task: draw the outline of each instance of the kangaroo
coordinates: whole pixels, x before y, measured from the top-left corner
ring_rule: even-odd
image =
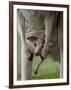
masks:
[[[59,35],[57,37],[58,39],[58,45],[56,45],[57,47],[59,44],[60,51],[59,49],[60,55],[60,63],[62,64],[62,59],[63,59],[62,56],[63,53],[61,52],[63,51],[62,48],[62,34],[63,36],[62,32],[63,28],[62,24],[63,26],[63,21],[62,21],[63,19],[62,14],[63,16],[62,12],[54,11],[48,11],[34,10],[30,10],[18,9],[17,12],[18,23],[17,27],[18,25],[18,30],[22,39],[22,42],[26,45],[21,48],[23,49],[25,47],[26,58],[24,62],[26,62],[26,65],[25,63],[23,68],[22,66],[23,71],[22,74],[22,78],[24,77],[23,81],[25,79],[31,79],[31,71],[33,55],[36,54],[34,55],[39,56],[41,57],[41,61],[38,65],[35,71],[35,75],[36,73],[37,75],[38,69],[40,65],[45,59],[48,55],[48,53],[52,51],[52,48],[50,51],[49,48],[50,48],[54,45],[55,46],[53,43],[54,42],[55,42],[54,40],[56,40],[57,41],[55,38],[53,41],[53,39],[50,38],[54,38],[51,36],[54,36],[54,31],[55,29],[57,34],[55,35]],[[62,65],[60,66],[61,67],[60,72],[61,72],[60,77],[62,77]],[[22,59],[24,60],[23,57]]]

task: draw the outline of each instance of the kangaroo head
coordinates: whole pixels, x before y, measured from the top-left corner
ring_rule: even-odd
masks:
[[[45,40],[45,36],[44,33],[40,32],[39,32],[32,34],[28,37],[26,38],[33,44],[34,48],[34,53],[37,57],[38,56],[41,54],[42,49],[44,45]]]

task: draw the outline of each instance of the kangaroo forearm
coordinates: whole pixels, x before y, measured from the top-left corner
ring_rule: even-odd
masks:
[[[48,48],[48,44],[50,39],[51,33],[55,25],[57,18],[56,20],[57,15],[58,14],[54,12],[54,14],[53,12],[51,16],[50,14],[45,17],[45,42],[44,47],[47,48]]]

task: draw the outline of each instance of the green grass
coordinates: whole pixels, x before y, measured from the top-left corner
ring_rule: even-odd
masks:
[[[40,61],[40,58],[38,58],[34,57],[32,69],[32,79],[36,79],[34,80],[39,79],[50,79],[59,78],[59,74],[58,63],[57,62],[53,62],[53,61],[47,59],[43,61],[43,62],[40,66],[37,74],[34,74],[35,69]]]

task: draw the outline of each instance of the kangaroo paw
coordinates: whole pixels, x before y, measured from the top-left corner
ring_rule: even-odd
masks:
[[[37,70],[33,73],[36,74],[38,73]]]

